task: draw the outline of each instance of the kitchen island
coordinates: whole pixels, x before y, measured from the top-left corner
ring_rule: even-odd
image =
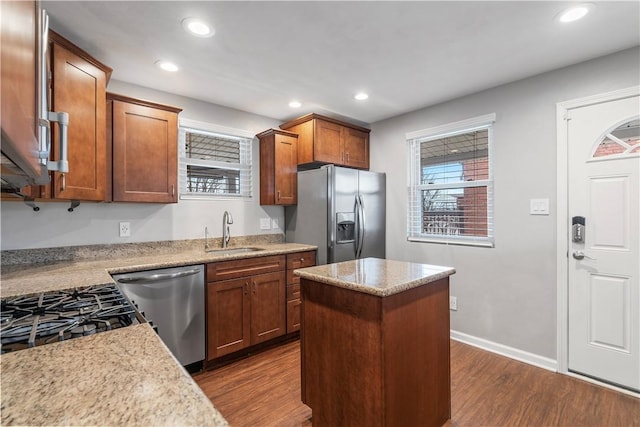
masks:
[[[450,419],[451,411],[450,394],[449,329],[449,275],[456,273],[454,268],[370,258],[294,270],[294,274],[301,276],[302,309],[301,314],[301,347],[302,401],[313,409],[313,427],[332,426],[407,426],[411,425],[440,426]]]

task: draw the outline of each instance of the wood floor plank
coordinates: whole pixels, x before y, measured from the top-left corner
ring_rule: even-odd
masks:
[[[452,420],[446,425],[450,427],[483,426],[505,426],[640,427],[640,399],[564,375],[558,374],[451,340]],[[215,370],[194,375],[194,379],[233,427],[275,427],[312,426],[311,410],[300,401],[300,364],[299,341],[294,341]]]

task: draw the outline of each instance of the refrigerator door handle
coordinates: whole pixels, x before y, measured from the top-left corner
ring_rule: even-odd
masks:
[[[358,235],[358,249],[356,255],[356,259],[361,257],[364,244],[365,232],[366,227],[365,218],[364,208],[362,198],[359,194],[357,197],[358,204],[357,202],[358,212],[358,228],[359,226]]]

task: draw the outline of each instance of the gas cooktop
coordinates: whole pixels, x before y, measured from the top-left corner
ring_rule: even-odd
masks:
[[[49,292],[33,295],[8,298],[0,300],[0,353],[6,353],[58,341],[76,338],[144,322],[145,320],[132,304],[115,285],[101,285],[91,287]]]

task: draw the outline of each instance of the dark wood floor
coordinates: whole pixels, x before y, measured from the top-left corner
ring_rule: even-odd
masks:
[[[451,342],[452,419],[447,425],[452,427],[473,426],[640,426],[640,399],[601,387],[564,375],[551,372],[457,342]],[[300,401],[300,364],[299,341],[295,341],[215,370],[195,375],[194,379],[233,427],[258,426],[311,426],[311,410]]]

